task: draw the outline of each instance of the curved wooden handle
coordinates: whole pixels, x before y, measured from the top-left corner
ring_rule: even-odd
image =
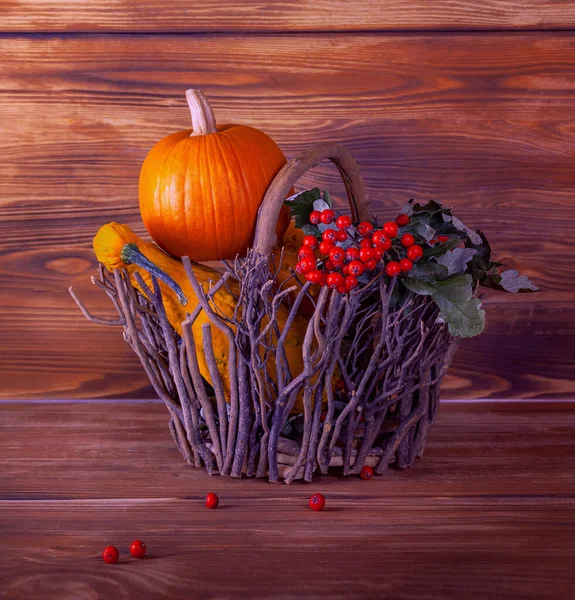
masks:
[[[331,160],[337,167],[345,184],[353,220],[365,220],[371,218],[369,203],[364,183],[357,164],[350,153],[343,147],[334,143],[321,143],[302,152],[288,162],[278,173],[268,188],[258,212],[254,242],[254,248],[262,255],[268,254],[272,249],[276,240],[275,230],[281,208],[289,191],[298,180],[309,170],[325,159]]]

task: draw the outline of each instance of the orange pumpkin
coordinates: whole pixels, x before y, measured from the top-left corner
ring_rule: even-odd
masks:
[[[234,259],[237,255],[244,256],[253,239],[258,208],[270,183],[286,162],[285,156],[272,139],[258,129],[241,125],[216,125],[212,110],[203,92],[189,89],[186,94],[192,117],[192,128],[169,135],[154,146],[143,163],[139,184],[140,211],[147,230],[156,243],[175,257],[188,256],[195,261]],[[284,207],[275,230],[280,241],[289,223],[289,210]]]

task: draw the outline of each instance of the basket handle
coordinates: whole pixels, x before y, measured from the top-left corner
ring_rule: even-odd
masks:
[[[348,150],[338,144],[327,142],[317,145],[305,150],[290,160],[278,173],[268,188],[258,212],[254,242],[254,248],[262,255],[268,254],[272,249],[276,241],[275,231],[281,208],[291,188],[305,173],[323,160],[328,159],[336,165],[344,182],[352,214],[353,221],[369,219],[371,215],[368,196],[357,164]]]

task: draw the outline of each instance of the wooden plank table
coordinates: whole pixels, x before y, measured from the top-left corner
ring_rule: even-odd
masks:
[[[336,476],[321,476],[312,484],[286,485],[209,476],[186,466],[173,445],[163,405],[153,401],[0,402],[0,598],[279,598],[468,598],[575,598],[575,404],[568,402],[443,403],[424,458],[408,471],[394,470],[369,482]],[[150,554],[143,560],[126,558],[128,544],[137,537],[147,542]],[[106,565],[99,556],[107,544],[115,544],[123,554],[118,565]],[[307,499],[315,490],[325,494],[328,508],[321,514],[307,508]],[[202,505],[208,491],[218,492],[222,505],[212,512]]]

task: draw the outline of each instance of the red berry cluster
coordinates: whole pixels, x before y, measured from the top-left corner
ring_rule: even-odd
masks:
[[[406,227],[411,220],[407,214],[398,215],[397,220],[384,223],[383,227],[376,229],[371,222],[361,221],[353,232],[351,218],[346,215],[336,216],[335,210],[327,209],[322,211],[313,210],[309,218],[311,224],[316,225],[321,224],[330,225],[335,221],[336,229],[326,229],[319,240],[315,235],[306,235],[298,252],[298,262],[295,268],[297,272],[305,275],[306,280],[314,284],[325,285],[342,293],[348,292],[358,286],[358,279],[365,271],[374,271],[383,260],[386,275],[393,277],[411,270],[414,262],[423,256],[423,248],[417,244],[414,235],[405,232],[398,240],[399,227]],[[351,238],[352,242],[345,250],[336,243],[348,242]],[[391,249],[394,253],[390,256]]]

